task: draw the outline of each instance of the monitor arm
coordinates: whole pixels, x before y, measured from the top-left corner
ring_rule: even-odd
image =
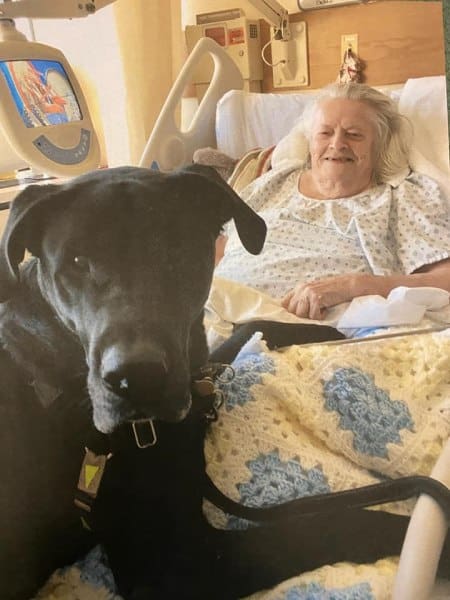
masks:
[[[0,2],[0,19],[13,19],[22,17],[29,18],[74,18],[85,17],[94,13],[115,1],[116,0],[92,0],[88,1],[74,0],[4,0]]]
[[[273,27],[274,33],[274,38],[278,40],[288,41],[291,37],[290,32],[288,11],[276,0],[249,0],[252,5],[260,11],[268,22]]]

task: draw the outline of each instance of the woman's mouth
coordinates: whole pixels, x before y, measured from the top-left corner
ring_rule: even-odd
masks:
[[[350,157],[325,157],[325,160],[330,162],[339,163],[343,163],[354,162],[354,159]]]

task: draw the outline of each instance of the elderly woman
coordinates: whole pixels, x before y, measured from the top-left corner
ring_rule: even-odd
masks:
[[[268,228],[267,240],[262,255],[250,257],[241,249],[235,230],[231,227],[224,255],[216,270],[216,274],[252,286],[281,300],[284,308],[298,316],[320,319],[325,316],[327,308],[363,295],[376,294],[386,297],[392,289],[400,285],[409,287],[432,286],[450,290],[450,218],[448,204],[436,182],[407,168],[411,131],[409,122],[398,113],[395,103],[385,95],[365,85],[351,83],[343,85],[334,84],[326,88],[303,115],[302,126],[309,145],[309,159],[304,165],[266,173],[244,189],[241,195],[266,221]]]

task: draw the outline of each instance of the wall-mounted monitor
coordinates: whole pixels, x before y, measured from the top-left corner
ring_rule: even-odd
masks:
[[[18,155],[35,169],[57,176],[67,176],[76,175],[98,166],[100,153],[98,141],[95,133],[84,96],[74,73],[63,54],[59,50],[43,44],[25,41],[0,41],[0,127],[11,146]]]

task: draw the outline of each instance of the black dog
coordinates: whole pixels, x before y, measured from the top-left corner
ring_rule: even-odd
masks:
[[[0,494],[1,535],[0,568],[3,574],[0,591],[1,598],[27,598],[55,567],[73,559],[98,539],[104,543],[120,591],[126,598],[211,598],[236,599],[307,569],[339,560],[366,561],[399,552],[408,520],[376,511],[344,510],[338,519],[331,513],[293,520],[288,518],[243,532],[220,532],[208,525],[202,514],[204,483],[203,441],[209,415],[191,399],[191,379],[208,362],[202,312],[213,274],[215,240],[223,224],[233,218],[244,246],[253,254],[262,250],[266,225],[211,169],[196,167],[165,175],[138,168],[121,168],[88,174],[61,186],[30,186],[14,201],[0,248],[0,324],[4,387],[9,391],[1,397],[1,471],[5,476]],[[73,503],[73,492],[87,442],[97,455],[111,456],[97,498],[88,515],[95,528],[94,535],[82,531]],[[142,436],[128,424],[149,429],[152,446],[141,450],[136,444]],[[336,331],[320,329],[318,339],[339,337]],[[91,417],[97,429],[108,436],[92,437]],[[19,268],[26,248],[34,257]],[[233,357],[228,345],[225,356]]]

